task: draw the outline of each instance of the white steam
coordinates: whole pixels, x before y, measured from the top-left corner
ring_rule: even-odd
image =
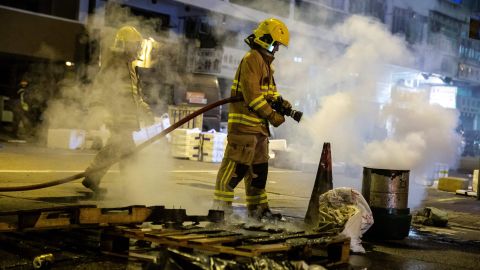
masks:
[[[426,174],[431,169],[435,162],[449,164],[453,166],[457,160],[460,148],[460,136],[455,132],[458,116],[456,111],[446,109],[436,104],[429,104],[423,97],[421,93],[410,93],[403,96],[401,101],[397,100],[393,95],[391,102],[385,106],[382,112],[385,119],[391,122],[392,126],[392,134],[385,141],[374,141],[366,145],[362,153],[367,166],[378,166],[388,168],[396,165],[400,168],[413,170],[417,173]]]
[[[364,159],[359,160],[359,164],[363,164],[367,167],[395,169],[406,169],[408,170],[422,162],[422,154],[426,149],[426,143],[424,137],[420,132],[412,132],[402,138],[396,139],[388,138],[382,141],[374,141],[366,144],[361,154]]]
[[[361,188],[361,166],[377,168],[412,170],[410,182],[418,182],[433,170],[435,163],[444,163],[454,166],[459,154],[460,138],[455,132],[458,117],[455,111],[430,104],[424,93],[407,93],[401,96],[390,96],[389,88],[385,99],[385,92],[379,92],[378,82],[388,80],[388,65],[408,66],[412,64],[414,55],[410,53],[402,39],[392,35],[384,25],[364,17],[353,16],[344,23],[332,29],[332,38],[346,44],[344,49],[340,46],[324,46],[322,53],[315,52],[307,55],[304,53],[314,49],[288,52],[287,56],[298,53],[305,59],[319,67],[313,83],[305,84],[306,79],[288,77],[288,74],[298,74],[298,66],[282,64],[283,58],[277,64],[285,77],[276,79],[288,85],[296,82],[292,88],[299,92],[281,92],[284,96],[298,100],[302,96],[320,100],[317,109],[302,120],[298,127],[290,128],[297,123],[290,122],[287,139],[305,154],[304,157],[314,163],[318,161],[323,143],[330,142],[332,146],[332,158],[334,162],[343,162],[358,166],[357,175],[348,185],[355,188]],[[291,49],[308,47],[312,43],[298,37],[292,40]],[[415,206],[423,199],[415,194],[423,194],[421,190],[411,190],[410,205]],[[383,98],[384,104],[378,100]],[[411,184],[411,189],[417,189]],[[299,143],[298,138],[303,138]]]
[[[311,87],[312,97],[320,100],[319,108],[311,116],[301,123],[297,130],[309,134],[310,140],[314,142],[316,149],[320,148],[324,142],[331,142],[334,159],[349,162],[353,161],[354,156],[362,150],[364,142],[369,138],[379,134],[372,134],[372,130],[376,127],[379,116],[379,105],[376,100],[377,92],[377,83],[380,77],[385,75],[385,63],[408,64],[411,60],[411,56],[401,39],[392,35],[379,23],[363,17],[353,16],[343,24],[331,30],[334,38],[348,44],[344,51],[337,47],[327,47],[321,56],[316,53],[302,56],[321,67],[325,67],[323,71],[319,71]],[[310,42],[297,39],[292,42],[306,43],[310,44]],[[317,151],[308,151],[309,153],[316,152],[311,158],[318,159]],[[303,92],[304,86],[293,87]],[[282,94],[288,96],[296,94],[287,92]],[[286,64],[280,68],[289,70]],[[300,84],[304,80],[297,80]]]

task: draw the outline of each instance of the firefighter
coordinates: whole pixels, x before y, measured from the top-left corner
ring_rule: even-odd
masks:
[[[92,172],[91,171],[105,164],[130,152],[136,147],[132,136],[134,131],[139,130],[142,122],[146,125],[152,124],[154,121],[153,114],[148,104],[144,101],[142,92],[141,92],[136,64],[141,53],[143,38],[141,34],[132,26],[124,26],[117,31],[114,42],[101,65],[100,71],[95,79],[94,87],[97,97],[92,105],[94,111],[100,112],[94,115],[98,117],[101,111],[97,108],[103,108],[107,116],[105,121],[110,131],[110,137],[104,146],[99,150],[92,163],[86,170],[87,175],[81,183],[86,187],[97,193],[102,193],[107,190],[99,187],[102,178],[108,170],[108,167]],[[120,161],[120,169],[123,170],[126,164],[132,160],[131,157]]]
[[[234,190],[241,180],[245,179],[246,198],[249,217],[260,220],[278,217],[280,215],[273,215],[270,210],[265,189],[268,172],[268,150],[269,124],[275,127],[280,126],[285,120],[284,116],[273,110],[268,102],[279,97],[273,75],[272,63],[280,45],[288,46],[289,40],[289,33],[285,24],[281,20],[270,18],[261,22],[251,35],[244,39],[251,49],[242,59],[237,69],[231,89],[231,96],[242,96],[245,101],[229,104],[227,144],[222,162],[217,175],[214,197],[214,209],[224,210],[227,216],[232,213],[232,202],[234,198]],[[285,100],[283,106],[291,109],[290,103]]]
[[[19,84],[19,89],[17,92],[17,96],[13,103],[13,134],[18,138],[27,138],[33,135],[33,127],[31,111],[31,98],[29,98],[30,95],[28,87],[29,83],[25,80],[21,80]]]

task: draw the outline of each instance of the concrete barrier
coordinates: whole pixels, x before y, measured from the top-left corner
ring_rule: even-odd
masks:
[[[456,192],[456,190],[464,189],[464,190],[468,189],[468,185],[469,181],[468,180],[464,178],[452,177],[441,177],[443,178],[439,178],[438,185],[438,190],[446,191],[451,192]]]

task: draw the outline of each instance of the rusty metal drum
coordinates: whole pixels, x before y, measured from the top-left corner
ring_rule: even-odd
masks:
[[[366,233],[367,238],[396,239],[401,239],[409,235],[411,219],[410,210],[408,206],[409,178],[409,170],[398,170],[371,168],[364,167],[363,173],[362,190],[362,194],[370,206],[374,219],[374,224]]]
[[[380,169],[368,168],[364,167],[364,176],[363,180],[362,193],[368,193],[368,197],[367,201],[371,207],[387,208],[404,209],[408,208],[409,173],[409,170],[396,170]],[[363,189],[368,187],[368,191]]]

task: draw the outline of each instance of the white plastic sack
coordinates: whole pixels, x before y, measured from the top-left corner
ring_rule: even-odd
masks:
[[[348,219],[341,234],[351,238],[350,249],[355,252],[360,252],[364,253],[365,251],[361,243],[361,236],[374,224],[373,216],[370,207],[364,198],[361,193],[351,188],[342,187],[331,190],[321,195],[319,201],[321,206],[320,215],[322,215],[322,211],[325,211],[326,204],[330,210],[333,211],[347,207],[356,209]]]
[[[350,237],[350,249],[355,252],[365,253],[365,250],[361,244],[361,240],[360,239],[362,235],[361,229],[362,225],[362,215],[361,211],[357,211],[354,215],[349,218],[345,225],[344,230],[340,233],[348,237]]]

